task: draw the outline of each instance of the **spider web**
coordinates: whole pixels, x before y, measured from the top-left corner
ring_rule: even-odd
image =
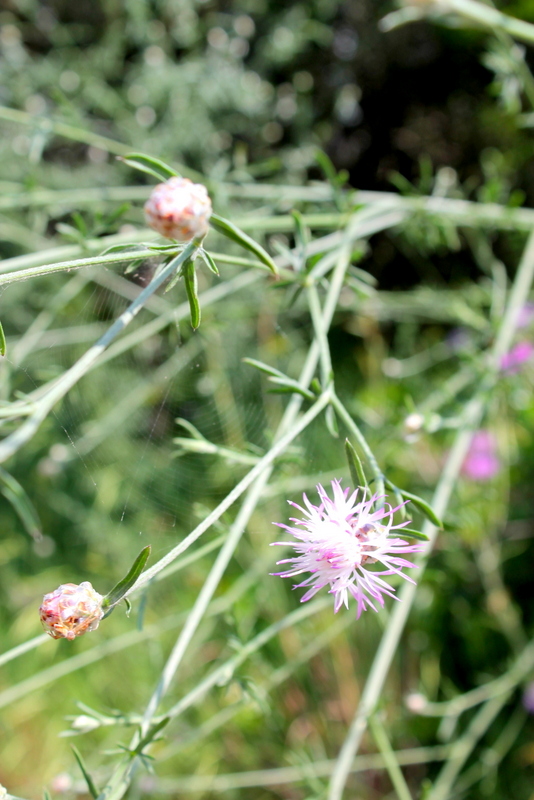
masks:
[[[32,441],[17,456],[14,472],[38,509],[48,504],[53,514],[44,513],[44,535],[55,538],[54,531],[47,530],[46,519],[51,517],[56,528],[76,521],[76,534],[89,537],[95,524],[106,527],[109,535],[124,533],[154,544],[156,551],[163,550],[187,533],[193,523],[251,467],[211,455],[190,454],[172,441],[176,437],[191,437],[177,420],[184,419],[210,441],[238,451],[261,453],[267,444],[265,411],[260,399],[258,373],[241,363],[244,344],[250,344],[247,294],[236,295],[220,314],[222,303],[204,310],[205,321],[199,331],[192,332],[187,318],[179,319],[174,309],[184,301],[181,284],[167,293],[154,297],[105,354],[102,363],[83,377],[53,411]],[[11,399],[16,392],[28,393],[63,373],[92,345],[122,312],[139,289],[128,275],[96,268],[81,274],[43,278],[37,287],[29,282],[8,287],[3,291],[4,309],[14,309],[4,324],[8,337],[8,368],[11,374]],[[138,269],[132,279],[146,285],[148,276]],[[136,336],[139,341],[120,352],[128,338]],[[157,319],[167,320],[157,333],[152,332]],[[36,490],[29,469],[37,473],[40,490]],[[49,555],[52,547],[37,547],[39,554]],[[236,308],[243,318],[236,324]],[[96,508],[98,523],[90,516]],[[206,289],[210,280],[200,277]]]

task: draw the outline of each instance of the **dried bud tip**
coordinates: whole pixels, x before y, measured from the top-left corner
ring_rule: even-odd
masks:
[[[417,432],[421,430],[425,422],[424,417],[419,413],[415,412],[410,414],[405,418],[404,423],[404,431],[408,434],[412,434]]]
[[[90,582],[83,582],[79,585],[70,583],[59,586],[55,591],[45,595],[39,611],[41,622],[46,632],[54,639],[65,638],[71,640],[85,633],[96,629],[104,614],[102,607],[103,597],[94,590]]]
[[[426,697],[422,693],[413,692],[406,696],[405,700],[405,704],[408,710],[414,714],[418,714],[422,712],[426,707],[428,702]]]
[[[203,238],[209,231],[209,220],[212,213],[212,205],[206,187],[201,184],[195,184],[187,178],[173,177],[166,182],[156,185],[144,207],[147,224],[166,238],[174,239],[183,242],[187,242],[194,238]]]

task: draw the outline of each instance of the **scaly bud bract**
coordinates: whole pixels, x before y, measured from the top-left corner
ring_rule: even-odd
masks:
[[[89,631],[97,629],[104,612],[102,605],[103,597],[94,590],[90,582],[85,581],[78,585],[70,583],[61,585],[54,591],[45,595],[40,608],[40,618],[45,631],[54,639],[65,638],[71,640]]]
[[[164,183],[158,184],[154,189],[144,207],[146,220],[149,226],[165,237],[183,242],[187,242],[195,238],[203,238],[209,230],[209,220],[212,213],[212,205],[206,187],[201,184],[195,184],[187,178],[173,177]]]

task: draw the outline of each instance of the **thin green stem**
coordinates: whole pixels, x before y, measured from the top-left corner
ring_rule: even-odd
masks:
[[[331,384],[333,379],[332,366],[330,351],[322,314],[316,285],[313,283],[307,287],[307,293],[310,312],[314,331],[320,354],[321,374],[321,380],[322,386],[325,390]]]
[[[508,700],[510,695],[508,693],[489,701],[478,711],[464,735],[454,742],[449,756],[430,792],[427,796],[427,800],[447,800],[450,796],[451,789],[464,764],[474,748]]]
[[[215,793],[246,788],[279,786],[302,782],[314,778],[329,777],[335,765],[335,760],[314,760],[303,765],[228,774],[181,776],[177,778],[155,778],[154,790],[159,794],[175,794],[181,792]],[[449,746],[436,746],[401,750],[393,752],[397,763],[402,766],[431,763],[445,760],[449,752]],[[358,773],[370,770],[384,770],[384,757],[380,754],[367,754],[355,758],[350,770],[351,773]]]
[[[366,727],[369,716],[375,709],[397,648],[416,594],[416,586],[410,583],[403,586],[399,598],[401,602],[395,606],[379,646],[357,710],[339,754],[329,789],[329,800],[341,800],[346,780]],[[483,414],[486,401],[487,386],[483,386],[466,407],[461,425],[444,467],[431,504],[439,517],[443,517],[469,447],[474,427],[479,424]],[[517,310],[526,302],[534,276],[534,234],[531,234],[525,248],[508,302],[508,306],[494,346],[493,357],[494,367],[498,366],[498,356],[509,349],[518,321]],[[430,538],[426,556],[419,560],[418,566],[424,569],[437,535],[437,530],[433,524],[427,521],[423,526],[423,532]]]
[[[527,677],[534,667],[534,641],[531,641],[522,651],[509,670],[497,678],[484,684],[449,701],[437,703],[427,703],[420,713],[425,716],[446,716],[457,717],[468,709],[494,699],[510,692]]]
[[[145,713],[143,731],[148,729],[156,709],[165,693],[202,618],[209,602],[239,542],[247,524],[263,493],[272,470],[269,464],[252,487],[231,528],[227,540],[218,557],[198,597],[195,607],[172,652],[163,671],[159,684],[148,705]],[[296,426],[296,416],[303,400],[295,397],[286,410],[275,437],[275,443],[281,440],[287,431],[295,432]],[[315,316],[316,343],[321,354],[325,347],[321,345],[318,327],[322,332],[324,323],[330,324],[331,313],[322,314],[315,291],[316,304],[314,308]],[[317,358],[315,354],[310,353],[299,383],[305,389],[310,382],[310,366],[316,363]],[[342,282],[337,281],[331,292],[336,304]],[[346,271],[343,261],[342,274]],[[331,368],[331,364],[328,370],[329,375]]]
[[[46,634],[41,634],[5,652],[0,655],[0,667],[12,660],[40,646],[49,640],[50,637]]]
[[[134,737],[132,747],[151,725],[158,706],[169,687],[172,680],[190,642],[204,615],[208,604],[238,544],[250,517],[260,500],[272,470],[267,454],[249,474],[248,478],[255,473],[251,490],[248,494],[229,533],[227,541],[218,556],[196,602],[193,610],[173,649],[164,669],[157,687],[150,700],[144,715],[141,732]],[[287,408],[275,437],[275,447],[285,441],[289,435],[293,438],[302,430],[303,420],[318,406],[317,402],[298,423],[294,422],[303,401],[300,396],[294,395]],[[322,321],[326,325],[330,324],[349,261],[347,247],[342,247],[329,289]],[[319,346],[315,338],[310,349],[299,380],[300,385],[307,386],[311,380],[320,354]],[[114,777],[120,787],[117,797],[126,790],[138,766],[135,760],[128,766],[120,765]],[[197,536],[213,522],[209,517],[175,550],[185,545],[190,537]],[[330,395],[326,392],[323,396],[326,401],[322,407],[327,407]],[[231,492],[221,506],[230,498]],[[189,695],[196,693],[196,689]]]
[[[63,122],[33,115],[16,109],[0,106],[0,119],[33,127],[66,138],[93,146],[110,153],[124,156],[131,152],[131,147],[122,143]]]
[[[110,655],[121,652],[127,648],[159,636],[183,624],[192,609],[187,609],[177,614],[170,615],[157,623],[146,627],[142,630],[131,630],[126,633],[97,645],[88,651],[82,652],[39,672],[24,680],[0,692],[0,709],[25,697],[31,692],[38,690],[78,670],[97,662]],[[257,582],[260,570],[264,571],[267,565],[260,563],[257,568],[245,575],[224,594],[212,602],[208,613],[210,617],[224,613]],[[36,647],[52,640],[44,633],[44,639],[38,637],[30,642]],[[183,566],[190,562],[195,556],[200,557],[200,549],[179,563]],[[3,655],[8,656],[15,651],[15,656],[20,654],[18,647]],[[169,573],[163,573],[162,580]]]
[[[309,665],[311,659],[325,647],[346,628],[354,623],[349,615],[339,618],[324,631],[315,637],[294,656],[281,667],[274,671],[263,684],[258,687],[264,696],[290,678],[301,665]],[[216,730],[224,726],[247,706],[255,705],[255,701],[249,697],[245,696],[229,707],[224,708],[192,731],[186,738],[180,736],[178,742],[170,745],[162,752],[158,752],[158,762],[162,762],[210,735]]]
[[[63,271],[71,271],[77,269],[101,265],[107,265],[124,262],[133,262],[153,257],[158,254],[146,248],[136,251],[121,251],[121,252],[43,265],[0,274],[0,285],[5,285]]]
[[[376,492],[381,499],[385,494],[385,488],[384,477],[374,454],[362,433],[360,429],[336,394],[333,394],[331,402],[336,412],[359,445],[368,462],[375,481]]]
[[[477,2],[477,0],[445,0],[444,7],[447,12],[455,12],[467,19],[488,28],[492,31],[496,29],[504,31],[515,39],[534,45],[534,25],[503,13],[497,9],[484,3]],[[439,0],[435,10],[439,12]]]
[[[180,267],[182,263],[192,257],[198,245],[194,240],[183,251],[177,258],[172,261],[157,275],[153,279],[99,340],[68,370],[61,377],[36,403],[33,411],[24,424],[0,443],[0,463],[2,463],[19,450],[21,446],[30,440],[53,407],[86,373],[112,341],[117,337],[139,312],[148,298]]]
[[[326,392],[321,395],[313,406],[298,420],[293,428],[276,442],[270,450],[261,458],[253,469],[239,482],[216,508],[181,542],[154,565],[143,573],[137,582],[129,591],[126,596],[138,591],[156,575],[171,563],[219,519],[224,512],[235,502],[262,473],[287,447],[330,402],[330,394]]]
[[[384,764],[396,793],[399,800],[413,800],[412,796],[400,767],[394,751],[391,745],[384,726],[377,715],[372,715],[369,720],[369,725],[373,736],[382,756]]]

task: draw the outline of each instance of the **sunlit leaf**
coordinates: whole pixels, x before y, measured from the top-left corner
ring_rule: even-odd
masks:
[[[157,158],[140,153],[131,153],[124,157],[120,156],[116,158],[131,167],[140,171],[151,175],[157,179],[165,181],[172,177],[179,177],[178,173],[164,162]]]
[[[142,571],[149,557],[151,550],[150,545],[146,545],[141,551],[135,560],[131,568],[125,577],[114,586],[113,588],[105,597],[102,604],[104,608],[111,608],[115,606],[135,583]]]
[[[261,262],[270,269],[273,274],[278,274],[277,267],[272,259],[263,247],[232,223],[216,214],[212,214],[210,218],[210,223],[215,230],[256,255]]]

